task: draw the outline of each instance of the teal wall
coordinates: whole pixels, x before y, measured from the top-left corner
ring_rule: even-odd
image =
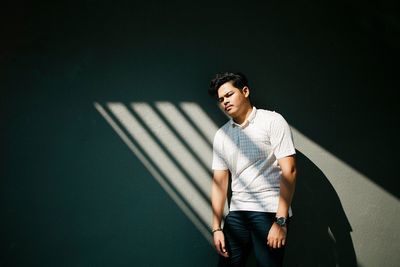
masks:
[[[397,174],[399,142],[396,129],[399,124],[397,100],[394,95],[400,84],[398,73],[400,23],[397,3],[384,1],[368,4],[361,1],[299,1],[295,2],[269,1],[262,4],[236,1],[224,3],[205,2],[119,1],[54,1],[49,3],[12,3],[1,10],[0,83],[1,152],[2,156],[1,175],[0,266],[214,266],[217,257],[209,243],[95,109],[93,103],[120,102],[124,103],[166,101],[177,104],[186,101],[198,103],[219,126],[226,120],[206,93],[210,80],[215,72],[223,70],[239,70],[246,73],[251,82],[252,98],[257,107],[275,110],[283,114],[290,124],[327,151],[362,174],[383,192],[367,204],[374,211],[382,210],[381,197],[391,196],[395,199],[389,213],[372,219],[365,238],[351,239],[350,232],[359,226],[351,224],[353,216],[359,220],[369,220],[371,214],[358,213],[355,207],[364,203],[352,203],[352,188],[338,189],[327,174],[304,153],[299,153],[299,184],[293,209],[298,215],[293,224],[292,241],[288,254],[287,266],[398,266],[399,253],[387,257],[382,248],[399,247],[398,225],[399,195]],[[365,241],[379,252],[370,259],[363,247]],[[392,226],[380,231],[381,219]],[[335,242],[327,231],[328,226],[334,232]],[[349,200],[343,209],[341,195]],[[391,236],[392,244],[386,244],[385,236]]]

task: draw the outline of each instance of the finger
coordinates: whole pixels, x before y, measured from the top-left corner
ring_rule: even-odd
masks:
[[[220,241],[218,241],[214,243],[215,248],[218,254],[222,254],[220,243]]]
[[[276,243],[275,239],[271,238],[270,238],[268,242],[269,246],[272,248],[274,248],[276,244],[274,243]]]
[[[221,240],[220,243],[221,250],[224,254],[225,251],[226,253],[225,242],[224,240]]]
[[[280,248],[284,246],[284,240],[282,240],[278,243],[280,244],[279,247]]]
[[[282,246],[285,246],[286,242],[286,240],[284,238],[282,241]]]
[[[226,258],[229,257],[227,250],[226,252],[222,252],[222,251],[218,253],[220,255]]]
[[[227,257],[228,255],[228,253],[225,246],[225,241],[221,240],[223,241],[219,241],[218,245],[216,247],[218,254],[224,257]]]
[[[271,240],[270,243],[270,247],[273,248],[274,248],[274,244],[275,246],[274,241],[275,240]]]
[[[221,254],[222,256],[227,257],[228,257],[227,249],[226,249],[225,245],[225,241],[223,240],[221,240],[220,248]]]
[[[223,254],[221,247],[218,247],[217,250],[218,254],[222,256],[224,256],[224,252]]]
[[[267,245],[272,246],[273,244],[274,239],[272,238],[270,234],[268,234],[267,239]]]

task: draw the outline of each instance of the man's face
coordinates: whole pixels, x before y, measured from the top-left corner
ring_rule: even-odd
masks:
[[[231,82],[227,82],[221,86],[218,90],[218,99],[220,107],[224,110],[225,113],[233,118],[240,114],[244,107],[243,103],[244,105],[248,100],[249,90],[246,86],[242,90],[233,86]]]

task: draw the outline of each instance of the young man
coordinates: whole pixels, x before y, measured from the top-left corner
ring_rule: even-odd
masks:
[[[250,249],[253,249],[258,266],[282,266],[287,230],[287,221],[292,212],[290,207],[295,187],[296,175],[295,150],[289,125],[281,115],[275,112],[255,108],[249,99],[250,91],[246,77],[239,73],[219,73],[211,82],[210,93],[217,97],[220,107],[231,119],[216,132],[213,145],[213,159],[212,163],[213,175],[211,200],[213,213],[212,231],[215,248],[220,256],[220,266],[244,266]],[[222,220],[225,203],[227,197],[229,180],[231,183],[231,189],[232,193],[229,205],[229,212],[224,221],[224,226],[222,230]]]

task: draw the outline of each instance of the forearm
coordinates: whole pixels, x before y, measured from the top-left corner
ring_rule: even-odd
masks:
[[[221,227],[221,223],[224,211],[225,204],[227,195],[228,182],[228,178],[227,175],[224,175],[220,173],[216,173],[218,174],[214,174],[212,181],[211,200],[213,216],[212,217],[212,229],[216,229]]]
[[[295,189],[296,179],[296,169],[293,157],[293,162],[290,163],[292,164],[285,165],[282,169],[282,175],[280,183],[280,192],[278,208],[276,217],[288,217],[289,213],[289,208],[291,204]]]
[[[291,176],[293,177],[282,177],[280,184],[280,190],[279,203],[277,213],[277,217],[288,217],[289,208],[291,204],[295,188],[295,177]]]

